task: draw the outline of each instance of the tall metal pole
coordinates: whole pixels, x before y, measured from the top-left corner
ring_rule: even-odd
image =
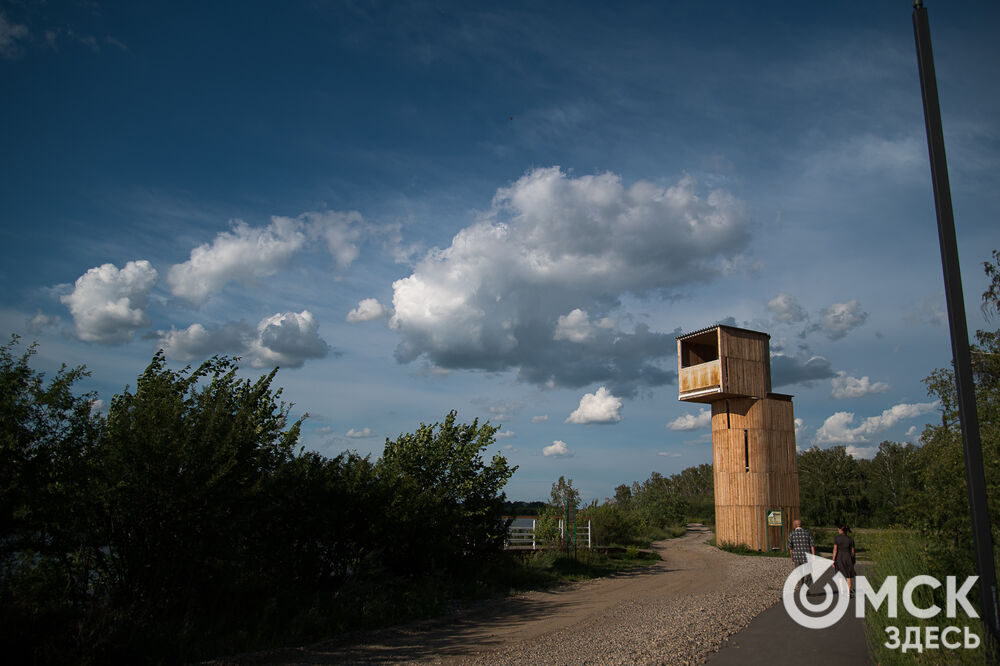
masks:
[[[995,647],[1000,643],[1000,609],[998,605],[998,592],[977,411],[955,229],[938,95],[927,13],[921,0],[914,0],[913,19],[935,203],[943,269],[966,471],[966,475],[980,596],[982,620]]]

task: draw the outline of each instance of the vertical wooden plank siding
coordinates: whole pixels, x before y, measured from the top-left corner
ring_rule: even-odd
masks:
[[[720,359],[725,359],[723,366],[723,393],[760,397],[766,396],[770,391],[769,354],[769,338],[768,334],[727,327],[718,327]]]
[[[782,508],[787,522],[799,517],[799,494],[794,429],[794,413],[791,401],[778,398],[732,398],[712,402],[712,426],[716,513],[716,535],[718,543],[739,544],[758,550],[764,550],[767,546],[780,547],[780,530],[771,530],[770,539],[765,526],[765,510]]]

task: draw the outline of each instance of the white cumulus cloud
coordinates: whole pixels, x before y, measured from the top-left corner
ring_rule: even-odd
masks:
[[[375,298],[367,298],[360,301],[357,308],[351,310],[346,317],[346,322],[353,323],[367,322],[385,318],[389,315],[389,311]]]
[[[937,401],[924,403],[901,403],[884,410],[880,415],[867,418],[858,425],[854,426],[855,413],[842,411],[829,416],[816,433],[815,444],[869,444],[875,436],[896,425],[903,420],[917,417],[934,410],[938,405]]]
[[[356,242],[360,238],[363,221],[358,212],[343,213],[332,211],[304,213],[296,218],[274,216],[266,227],[252,227],[241,220],[233,220],[231,230],[219,233],[211,244],[205,243],[193,249],[188,260],[168,269],[167,281],[174,295],[198,306],[204,303],[210,295],[219,291],[229,282],[236,281],[248,284],[274,274],[286,266],[295,254],[307,247],[308,241],[323,241],[338,267],[344,270],[360,255]]]
[[[572,455],[566,443],[560,440],[554,440],[552,444],[543,448],[543,456],[548,457],[571,457]]]
[[[288,367],[300,367],[307,359],[325,357],[329,351],[329,346],[318,334],[318,323],[309,310],[299,313],[291,312],[279,313],[265,318],[258,324],[256,338],[250,343],[248,351],[253,367],[277,365]]]
[[[577,424],[605,424],[619,422],[622,418],[620,413],[623,403],[622,399],[614,396],[607,388],[602,386],[593,394],[586,394],[581,398],[578,408],[572,412],[565,422]]]
[[[887,382],[871,382],[869,377],[865,376],[858,378],[848,375],[843,371],[838,371],[837,376],[832,379],[832,397],[837,399],[858,398],[873,394],[885,393],[890,388]]]
[[[667,424],[667,428],[676,431],[689,431],[711,427],[711,419],[712,417],[711,410],[706,408],[701,408],[697,415],[688,413],[677,418]]]
[[[370,428],[366,427],[359,430],[352,428],[345,433],[345,437],[350,438],[368,438],[372,436],[372,432]]]
[[[232,230],[218,234],[212,244],[203,244],[192,250],[188,261],[172,266],[168,271],[167,280],[173,294],[195,305],[201,305],[210,295],[219,291],[227,282],[236,281],[248,283],[265,276],[272,275],[287,264],[291,258],[306,242],[306,236],[295,221],[285,218],[275,218],[269,226],[261,228],[251,227],[239,219],[233,223]]]
[[[111,263],[92,268],[76,280],[73,291],[61,297],[61,301],[69,308],[73,318],[76,336],[81,340],[106,344],[119,344],[131,340],[136,329],[147,327],[151,323],[146,311],[148,293],[157,281],[158,273],[147,260],[129,261],[121,270]]]
[[[540,385],[579,387],[602,381],[620,394],[634,393],[638,386],[662,385],[674,380],[674,373],[660,364],[676,352],[676,342],[671,335],[650,332],[647,326],[638,324],[632,333],[602,327],[615,324],[609,318],[620,294],[669,290],[722,275],[749,244],[749,218],[743,204],[721,190],[699,197],[695,181],[686,177],[671,188],[641,180],[628,187],[612,173],[573,177],[554,167],[534,169],[508,187],[497,190],[489,212],[454,236],[449,247],[430,251],[419,260],[412,274],[393,283],[393,315],[389,323],[401,336],[396,358],[405,363],[424,355],[440,367],[491,370],[517,369],[521,379]]]

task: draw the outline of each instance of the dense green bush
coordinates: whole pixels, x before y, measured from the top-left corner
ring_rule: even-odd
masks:
[[[445,595],[475,588],[475,565],[487,566],[504,541],[502,488],[515,470],[499,455],[486,465],[480,455],[492,442],[496,429],[487,424],[460,425],[453,411],[443,422],[387,443],[384,457],[374,462],[350,452],[331,458],[297,450],[301,419],[289,423],[289,409],[272,386],[276,370],[256,380],[238,379],[235,358],[214,358],[195,369],[170,370],[159,352],[135,385],[112,398],[104,419],[92,411],[94,395],[75,396],[71,388],[87,371],[63,368],[49,383],[29,366],[34,347],[15,357],[16,338],[0,350],[0,649],[16,663],[178,662],[409,617],[439,608]]]
[[[386,563],[400,573],[416,573],[440,568],[452,570],[485,554],[502,549],[507,527],[502,518],[505,498],[502,490],[517,468],[508,465],[506,458],[498,453],[488,465],[482,459],[482,452],[493,443],[497,428],[487,423],[456,424],[457,413],[452,410],[441,424],[423,425],[414,433],[400,435],[395,441],[387,441],[383,455],[376,465],[376,472],[389,493],[390,501],[387,514],[387,526],[394,532],[384,540]]]

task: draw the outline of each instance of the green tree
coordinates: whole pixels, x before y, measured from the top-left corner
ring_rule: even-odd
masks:
[[[676,525],[682,522],[688,509],[686,501],[678,495],[671,479],[664,477],[659,472],[653,472],[650,477],[639,487],[638,492],[633,491],[633,501],[639,524],[647,531],[651,529],[658,530],[671,525]]]
[[[626,505],[616,502],[611,502],[600,505],[595,504],[586,508],[580,515],[581,519],[591,521],[594,542],[599,545],[629,545],[641,542],[641,527],[638,522],[637,514]]]
[[[632,500],[632,494],[631,487],[626,484],[622,484],[616,487],[615,492],[614,503],[623,509],[627,509],[630,505]]]
[[[933,561],[941,568],[936,572],[951,575],[970,575],[974,572],[972,538],[965,471],[964,452],[962,445],[954,373],[951,368],[935,369],[925,380],[929,394],[940,401],[941,423],[927,425],[921,437],[924,444],[918,455],[919,468],[918,493],[913,512],[915,521],[926,534]],[[1000,416],[1000,331],[978,330],[976,334],[977,344],[970,346],[989,510],[994,548],[1000,545]],[[983,264],[990,283],[982,295],[983,309],[988,318],[1000,311],[1000,253],[993,251],[993,261]]]
[[[679,499],[686,504],[686,517],[689,521],[708,522],[714,522],[714,476],[712,464],[706,463],[686,468],[679,473],[671,476],[670,481]]]
[[[89,602],[90,573],[99,552],[88,529],[93,523],[97,505],[93,489],[91,457],[100,436],[102,420],[93,410],[95,394],[74,395],[74,385],[88,374],[84,367],[69,369],[64,365],[49,382],[29,365],[37,349],[33,343],[19,357],[14,353],[20,338],[14,336],[0,348],[0,628],[0,648],[11,661],[46,661],[71,650],[73,630]]]
[[[275,482],[281,469],[292,464],[302,419],[288,425],[289,406],[278,401],[282,390],[271,388],[277,369],[255,381],[238,379],[236,359],[214,357],[195,369],[169,370],[160,351],[137,381],[134,393],[127,388],[111,400],[96,462],[104,513],[101,536],[107,552],[97,573],[115,608],[127,609],[129,623],[149,632],[145,640],[169,655],[172,643],[192,631],[196,636],[205,617],[227,613],[219,604],[239,604],[244,594],[261,592],[287,573],[269,550],[275,546],[272,530],[276,507],[284,501]]]
[[[912,517],[912,505],[919,490],[919,449],[911,443],[903,444],[884,440],[880,445],[876,454],[868,466],[867,498],[872,510],[872,521],[883,526],[902,525],[909,523]]]
[[[570,506],[574,508],[579,506],[580,502],[580,494],[578,490],[574,488],[572,479],[566,480],[564,476],[560,476],[558,480],[552,484],[550,496],[549,506],[555,508],[560,511],[564,512],[568,502]]]
[[[802,519],[808,525],[832,525],[842,521],[854,524],[864,523],[867,516],[867,503],[864,491],[866,484],[863,466],[840,445],[823,450],[815,446],[798,455],[798,470]]]
[[[548,547],[557,547],[561,540],[560,536],[559,521],[565,518],[565,508],[560,509],[553,506],[546,506],[536,522],[535,529],[535,538],[537,542],[543,544]]]
[[[501,518],[505,500],[504,487],[517,468],[509,465],[507,459],[498,452],[487,465],[482,458],[483,450],[494,444],[497,428],[487,423],[456,424],[457,412],[451,411],[442,423],[421,426],[414,434],[401,434],[396,440],[387,440],[382,458],[376,464],[377,474],[387,485],[391,498],[389,514],[394,535],[387,542],[386,553],[392,567],[400,571],[415,571],[453,568],[471,558],[501,550],[507,529]]]

